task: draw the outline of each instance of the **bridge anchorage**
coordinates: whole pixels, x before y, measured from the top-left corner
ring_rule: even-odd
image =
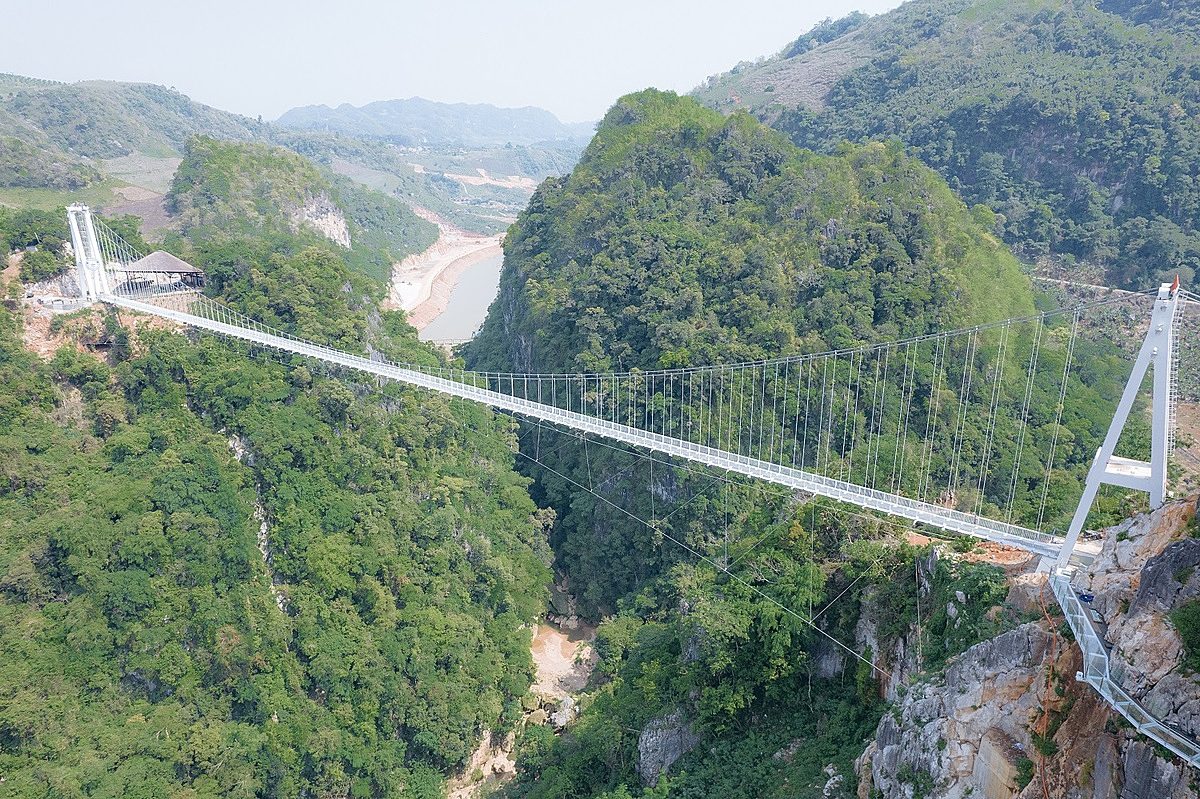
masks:
[[[1072,585],[1076,564],[1090,562],[1097,548],[1079,539],[1101,485],[1112,485],[1147,493],[1152,510],[1167,499],[1167,461],[1174,443],[1178,329],[1181,305],[1197,301],[1176,282],[1151,293],[1126,293],[1089,304],[881,344],[766,360],[689,368],[564,374],[503,373],[401,365],[378,361],[301,338],[248,317],[200,292],[201,274],[165,253],[143,257],[78,204],[67,208],[76,260],[77,280],[84,298],[174,321],[187,326],[490,406],[519,416],[892,515],[933,528],[1021,548],[1042,557],[1054,593],[1084,654],[1084,669],[1077,674],[1143,733],[1195,766],[1200,766],[1200,745],[1156,719],[1122,689],[1104,643]],[[1134,319],[1150,304],[1150,318],[1119,400],[1103,396],[1081,374],[1079,359],[1110,360],[1120,344],[1079,335],[1091,313]],[[1151,373],[1149,452],[1120,454],[1123,431],[1144,417],[1140,388]],[[1114,407],[1110,424],[1088,467],[1077,445],[1092,433],[1079,403]],[[1087,468],[1079,503],[1069,507],[1050,491],[1066,474]],[[1073,424],[1076,442],[1059,435]]]

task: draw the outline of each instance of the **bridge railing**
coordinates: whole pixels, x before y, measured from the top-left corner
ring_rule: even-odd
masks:
[[[901,517],[942,529],[1020,547],[1049,557],[1058,554],[1062,540],[1051,535],[840,480],[742,454],[654,432],[482,387],[456,378],[464,374],[470,379],[478,376],[444,368],[419,369],[380,362],[301,339],[245,317],[219,304],[201,310],[206,316],[154,305],[127,297],[110,295],[104,298],[114,304],[172,319],[181,323],[380,376],[428,388],[509,411],[682,458]]]
[[[609,419],[598,418],[455,379],[464,372],[444,368],[416,369],[380,362],[301,339],[244,317],[220,306],[210,309],[211,318],[126,297],[107,295],[105,301],[225,335],[475,401],[509,411],[728,470],[950,530],[1018,546],[1043,554],[1054,555],[1062,541],[1054,536],[797,469],[753,457],[625,425]],[[1073,591],[1068,574],[1053,574],[1050,585],[1083,652],[1083,670],[1076,676],[1094,687],[1102,697],[1139,731],[1191,764],[1200,767],[1200,746],[1180,732],[1158,720],[1120,686],[1120,673],[1113,668],[1105,644],[1091,623],[1086,608]]]
[[[1057,572],[1049,577],[1052,589],[1083,656],[1083,667],[1075,679],[1088,683],[1114,708],[1140,732],[1166,748],[1194,767],[1200,767],[1200,745],[1187,736],[1158,719],[1135,699],[1120,685],[1121,669],[1113,667],[1106,643],[1092,624],[1087,609],[1074,590],[1069,573]]]

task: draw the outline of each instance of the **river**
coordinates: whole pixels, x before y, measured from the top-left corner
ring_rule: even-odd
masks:
[[[497,294],[503,256],[497,255],[475,263],[464,271],[452,291],[445,311],[431,321],[419,334],[420,340],[459,340],[471,338],[482,323],[492,302]]]

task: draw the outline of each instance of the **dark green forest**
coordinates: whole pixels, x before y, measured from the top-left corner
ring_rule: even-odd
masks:
[[[734,362],[856,346],[1033,313],[1036,296],[1015,260],[987,231],[988,209],[967,210],[934,173],[894,146],[847,147],[836,157],[801,151],[745,114],[725,118],[687,99],[651,91],[625,98],[611,110],[572,176],[544,184],[508,238],[500,294],[479,336],[466,349],[468,364],[484,369],[548,372],[650,369]],[[593,502],[547,476],[539,482],[560,514],[555,550],[591,614],[612,610],[618,599],[680,557],[617,518],[593,518]],[[1101,343],[1085,343],[1090,372],[1077,378],[1062,423],[1077,436],[1052,478],[1051,517],[1067,513],[1080,476],[1106,426],[1104,400],[1123,369],[1119,353]],[[559,470],[573,475],[609,455],[566,446],[552,456]],[[1065,322],[1060,317],[1039,367],[1049,376],[1063,371]],[[658,476],[660,496],[686,497],[698,483],[665,469]],[[669,527],[682,534],[712,512],[702,500],[673,516]],[[1040,388],[1034,425],[1051,431],[1057,397]],[[1040,493],[1044,462],[1028,464],[1019,481],[1030,496]],[[617,480],[623,492],[651,480],[647,470],[637,469]],[[983,425],[973,422],[966,436],[982,447]],[[1017,517],[1032,522],[1038,508],[1021,504]],[[1016,386],[1006,387],[1005,402],[1019,402]]]
[[[844,146],[833,156],[803,151],[743,113],[724,117],[689,99],[651,90],[623,98],[610,111],[572,175],[544,183],[508,237],[500,293],[480,334],[465,349],[468,365],[482,369],[559,372],[647,369],[729,362],[845,347],[1031,313],[1039,300],[1011,254],[991,235],[992,211],[966,208],[935,173],[894,145]],[[919,551],[896,545],[895,529],[818,501],[802,502],[784,493],[637,456],[527,425],[521,435],[536,500],[559,514],[550,540],[585,615],[610,618],[599,627],[600,676],[578,726],[562,739],[532,727],[522,740],[521,779],[511,795],[537,797],[661,796],[700,797],[820,796],[827,762],[846,775],[882,711],[871,666],[848,659],[835,674],[818,675],[817,654],[830,642],[803,621],[810,606],[820,606],[858,578],[874,594],[886,645],[909,633],[916,609],[912,574]],[[928,575],[934,592],[964,591],[977,615],[960,627],[941,619],[925,630],[928,669],[1016,620],[1010,611],[982,617],[1007,591],[996,567],[944,562]],[[1110,344],[1086,342],[1091,373],[1081,377],[1063,424],[1078,433],[1049,490],[1053,514],[1065,514],[1106,420],[1096,390],[1110,391],[1123,366]],[[701,743],[658,786],[644,789],[636,771],[638,730],[674,712],[689,720]],[[840,640],[852,640],[860,606],[853,600],[836,604],[821,628]],[[1055,322],[1042,368],[1062,372],[1065,329]],[[1053,425],[1054,395],[1037,396],[1038,425]],[[1040,490],[1043,462],[1030,465],[1029,488]],[[800,754],[771,758],[797,739],[806,742]],[[682,544],[712,559],[699,562]]]
[[[68,345],[48,364],[23,352],[17,314],[0,312],[0,508],[0,796],[442,796],[442,774],[464,763],[485,730],[514,725],[532,675],[527,624],[543,612],[550,577],[545,515],[529,500],[528,480],[512,471],[511,426],[504,418],[397,387],[366,384],[301,363],[283,363],[227,341],[146,328],[111,315],[98,320],[103,346],[85,352]],[[331,243],[287,235],[276,225],[230,227],[231,216],[207,219],[172,246],[214,275],[209,289],[243,311],[361,352],[367,341],[393,359],[434,364],[441,356],[419,343],[401,315],[371,312],[381,286],[355,269],[354,255]],[[247,150],[204,168],[208,185],[226,168],[242,169],[260,154]],[[205,183],[179,181],[180,196]]]
[[[1009,606],[1002,569],[969,557],[976,541],[939,536],[936,547],[908,543],[908,526],[826,501],[511,418],[473,405],[105,309],[57,316],[50,329],[67,341],[52,358],[34,357],[23,343],[22,286],[64,274],[71,261],[63,213],[0,206],[0,253],[15,256],[0,314],[0,797],[439,797],[487,732],[515,735],[518,777],[496,793],[514,799],[857,797],[854,763],[883,716],[890,657],[914,649],[924,680],[969,646],[1037,617]],[[420,366],[570,374],[671,369],[845,350],[1038,313],[1056,301],[1034,289],[1021,259],[1104,266],[1112,282],[1141,288],[1178,271],[1190,280],[1200,246],[1197,13],[1193,3],[913,0],[890,14],[825,22],[764,63],[740,66],[692,99],[650,89],[617,100],[571,174],[546,179],[508,233],[499,294],[478,337],[451,356],[420,341],[402,313],[380,311],[392,263],[434,241],[437,230],[398,198],[492,231],[487,204],[464,205],[461,184],[436,185],[387,142],[318,132],[286,133],[196,104],[171,89],[139,84],[58,84],[0,75],[0,185],[77,190],[105,179],[101,159],[129,155],[183,156],[165,201],[173,225],[151,246],[131,216],[103,220],[142,252],[161,247],[204,269],[207,293],[265,324],[352,352]],[[930,456],[947,504],[1060,528],[1068,518],[1128,367],[1112,319],[1077,336],[1068,313],[1038,321],[1037,390],[1000,383],[990,402],[1008,415],[990,428],[986,393],[962,399],[961,427],[935,399],[1022,367],[1030,330],[978,333],[972,354],[912,368],[913,424],[940,420],[939,450],[1008,451],[1018,406],[1029,402],[1031,446],[1024,464],[1002,454],[978,473],[978,492],[948,493],[959,466]],[[552,582],[568,589],[583,621],[596,623],[597,666],[566,732],[528,720],[531,626],[544,618]],[[649,727],[686,730],[694,746],[664,773],[645,775],[638,743]],[[801,103],[761,75],[825,66],[835,72],[820,103]],[[488,156],[527,175],[555,171],[574,153],[533,146]],[[859,480],[852,454],[860,424],[857,404],[830,431],[829,457]],[[1141,507],[1109,491],[1090,520],[1097,527]],[[349,247],[322,234],[311,216],[344,220]],[[797,425],[804,396],[798,389],[770,421]],[[1149,438],[1138,413],[1121,452],[1139,455]],[[879,443],[884,460],[909,453],[900,440]],[[867,627],[876,651],[848,652]],[[686,406],[675,432],[705,412]],[[641,410],[667,402],[647,391]]]
[[[338,211],[344,216],[351,246],[340,254],[354,274],[366,277],[376,293],[389,279],[391,265],[407,254],[425,249],[437,238],[436,226],[418,217],[397,199],[320,170],[305,158],[283,148],[259,144],[224,142],[205,137],[189,139],[165,203],[187,240],[211,245],[248,236],[266,245],[266,250],[286,248],[272,242],[299,238],[317,243],[325,240],[304,216],[305,210]]]
[[[1027,260],[1050,254],[1069,266],[1076,260],[1100,264],[1113,284],[1145,289],[1180,272],[1189,281],[1200,253],[1200,189],[1192,178],[1200,152],[1200,40],[1194,3],[1068,2],[995,3],[982,0],[916,0],[878,18],[852,17],[817,28],[764,66],[732,73],[702,90],[707,101],[723,106],[731,95],[753,95],[757,111],[801,146],[832,153],[845,141],[897,140],[939,172],[968,204],[984,204],[998,213],[994,228]],[[831,69],[837,78],[816,106],[772,95],[792,69],[809,76]]]

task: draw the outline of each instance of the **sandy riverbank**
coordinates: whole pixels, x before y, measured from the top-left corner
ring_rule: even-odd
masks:
[[[583,691],[598,660],[593,646],[596,628],[573,618],[565,626],[544,622],[536,626],[530,651],[536,668],[536,679],[529,692],[543,701],[559,702]],[[447,799],[473,799],[513,779],[516,774],[514,748],[515,736],[511,733],[503,739],[496,739],[488,731],[462,773],[450,779],[447,786]]]
[[[502,234],[487,236],[470,233],[454,226],[430,212],[414,209],[420,215],[439,226],[439,238],[431,247],[420,253],[409,256],[393,266],[389,296],[384,304],[385,308],[406,310],[410,324],[419,331],[446,310],[450,296],[460,277],[466,269],[482,260],[502,254],[501,244]]]

